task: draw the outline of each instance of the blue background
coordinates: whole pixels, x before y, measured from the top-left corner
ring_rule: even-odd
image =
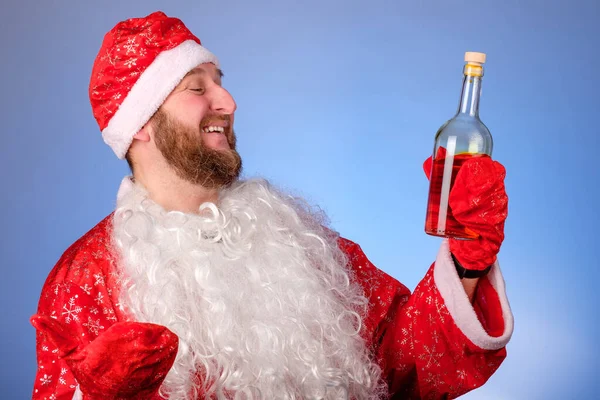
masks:
[[[506,361],[485,386],[466,395],[466,399],[533,399],[592,398],[598,391],[598,283],[597,231],[600,221],[597,209],[599,188],[598,139],[600,14],[598,1],[333,1],[102,1],[3,0],[0,10],[1,136],[0,158],[2,226],[0,300],[2,310],[0,392],[1,399],[29,399],[36,367],[34,330],[27,320],[34,314],[44,279],[64,250],[114,208],[118,184],[129,169],[104,144],[90,109],[87,90],[92,64],[104,34],[122,19],[146,15],[158,9],[182,19],[220,59],[226,76],[224,82],[237,101],[236,128],[246,176],[262,176],[324,208],[338,231],[360,244],[373,262],[413,289],[435,257],[441,240],[423,234],[427,184],[420,165],[431,151],[436,128],[453,115],[458,104],[464,51],[480,51],[488,53],[481,105],[481,117],[491,130],[495,143],[493,157],[507,166],[506,185],[510,200],[505,242],[499,255],[516,324]]]

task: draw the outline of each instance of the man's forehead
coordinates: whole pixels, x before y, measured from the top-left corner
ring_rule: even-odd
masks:
[[[185,76],[186,77],[197,74],[200,75],[209,74],[213,74],[212,70],[216,71],[214,73],[217,77],[222,78],[224,75],[221,69],[218,68],[213,65],[215,64],[209,63],[204,63],[206,64],[201,64],[198,66],[189,71]]]

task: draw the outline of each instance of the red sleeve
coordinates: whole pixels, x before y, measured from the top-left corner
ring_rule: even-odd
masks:
[[[503,282],[497,265],[493,267],[489,278],[481,278],[474,303],[470,303],[451,262],[447,242],[443,243],[439,255],[413,293],[393,278],[379,270],[368,260],[358,245],[342,238],[341,247],[349,255],[351,268],[369,298],[371,309],[365,320],[365,337],[372,347],[387,380],[391,398],[404,399],[440,399],[455,398],[484,384],[500,365],[506,356],[505,346],[512,333],[512,315],[505,296]]]
[[[49,316],[67,324],[78,335],[89,343],[118,319],[119,315],[111,296],[111,290],[106,288],[110,278],[87,251],[75,251],[71,249],[64,254],[48,277],[42,290],[37,314]],[[77,384],[66,363],[58,357],[58,350],[41,332],[36,332],[37,371],[33,388],[32,399],[72,400],[77,388]],[[97,248],[94,254],[99,255]]]

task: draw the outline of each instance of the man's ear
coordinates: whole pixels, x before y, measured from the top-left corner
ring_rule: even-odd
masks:
[[[150,131],[149,133],[150,128],[150,124],[148,123],[142,127],[139,132],[134,135],[133,138],[139,140],[143,142],[149,142],[150,140]]]

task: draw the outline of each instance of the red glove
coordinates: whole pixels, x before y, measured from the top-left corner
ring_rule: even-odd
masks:
[[[504,181],[506,173],[505,168],[498,162],[488,157],[474,157],[465,162],[460,168],[449,196],[449,205],[456,220],[469,229],[479,234],[479,238],[472,240],[464,240],[450,239],[449,243],[451,252],[464,268],[472,270],[483,270],[495,262],[502,243],[504,239],[504,226],[508,211],[508,198],[505,190]],[[430,178],[432,160],[430,156],[424,163],[423,167],[428,178]]]
[[[66,361],[79,385],[85,400],[106,399],[150,399],[156,395],[166,375],[174,363],[178,347],[178,337],[165,327],[149,323],[129,322],[116,322],[89,344],[85,344],[80,338],[72,334],[68,326],[50,317],[36,315],[31,318],[32,325],[38,330],[46,334],[59,350],[59,356]]]

